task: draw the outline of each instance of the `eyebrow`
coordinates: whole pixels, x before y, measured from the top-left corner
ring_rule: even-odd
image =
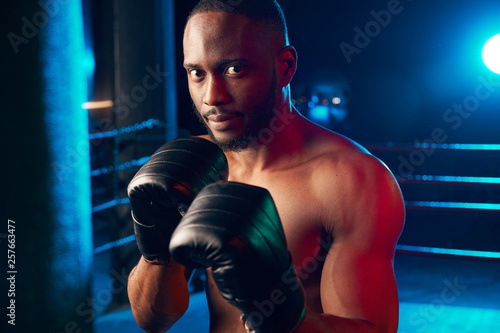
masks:
[[[217,66],[218,68],[223,67],[231,63],[236,63],[234,62],[243,63],[248,63],[249,61],[248,59],[244,58],[232,58],[234,59],[229,59],[223,60],[217,63]],[[201,66],[196,64],[190,63],[184,63],[183,66],[185,68],[201,68]]]

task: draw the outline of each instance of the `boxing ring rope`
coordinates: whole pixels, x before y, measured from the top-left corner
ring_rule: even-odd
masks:
[[[137,139],[140,135],[140,139],[147,138],[157,139],[161,136],[157,136],[145,134],[133,134],[147,129],[151,130],[156,127],[165,127],[164,123],[157,119],[152,118],[147,120],[117,129],[106,131],[94,132],[89,134],[89,140],[94,141],[109,138],[119,138],[125,136],[129,139]],[[140,158],[92,170],[90,174],[93,177],[110,174],[119,171],[127,171],[137,169],[149,160],[150,156],[145,156]],[[128,204],[128,198],[116,198],[110,201],[92,206],[92,213],[96,213],[113,207],[119,205]]]
[[[398,143],[397,146],[392,142],[388,142],[386,143],[374,143],[366,144],[363,146],[369,150],[387,150],[408,151],[412,151],[416,149],[432,149],[438,151],[460,150],[477,151],[500,151],[500,144],[473,144],[451,143],[450,144],[444,143],[421,143],[417,142],[413,143]]]
[[[140,131],[144,129],[152,129],[155,127],[165,127],[165,125],[157,119],[152,119],[152,118],[145,121],[131,125],[123,127],[119,129],[115,129],[108,131],[89,133],[89,140],[94,140],[113,137],[119,136],[135,132]]]
[[[129,199],[127,198],[118,198],[92,207],[92,213],[94,213],[99,212],[112,207],[119,205],[128,205],[129,203]]]
[[[462,186],[477,186],[500,187],[500,177],[447,176],[443,175],[409,175],[405,177],[396,175],[397,180],[401,185],[405,183]],[[396,253],[417,255],[500,261],[500,252],[458,249],[397,244]],[[496,203],[445,202],[431,201],[405,201],[406,210],[437,210],[469,213],[500,214],[500,204]],[[368,150],[398,150],[409,151],[418,148],[430,148],[443,151],[454,150],[475,150],[500,151],[500,145],[496,144],[406,144],[395,146],[391,143],[367,145]],[[163,126],[157,119],[150,119],[143,122],[106,132],[92,133],[90,139],[93,140],[130,134],[144,129],[150,129],[156,126]],[[118,171],[137,169],[149,160],[150,156],[146,156],[135,160],[124,162],[116,166],[110,166],[90,171],[92,176],[107,174]],[[129,245],[135,242],[135,235],[130,235],[94,248],[94,255],[119,247]],[[119,198],[92,207],[93,214],[116,206],[129,204],[128,198]]]
[[[134,242],[135,242],[135,235],[131,235],[120,239],[119,239],[115,241],[109,242],[103,245],[99,246],[94,249],[94,255],[104,252],[113,248],[115,248],[130,244]]]
[[[485,260],[500,261],[500,252],[466,250],[429,247],[415,246],[398,244],[396,247],[396,253],[421,255],[432,256],[450,257],[457,258],[467,258],[472,259]]]
[[[446,211],[469,212],[480,213],[495,214],[500,213],[500,204],[492,203],[480,203],[458,202],[449,202],[427,201],[405,201],[405,206],[407,210],[435,210]]]
[[[91,176],[97,176],[105,174],[108,174],[117,171],[124,171],[134,169],[134,168],[142,166],[151,156],[146,156],[139,159],[129,161],[121,163],[116,166],[113,165],[101,168],[94,170],[91,171]]]
[[[457,176],[450,176],[428,175],[409,175],[406,177],[397,177],[398,182],[413,183],[423,183],[434,184],[441,185],[439,184],[456,185],[469,185],[476,186],[480,185],[500,187],[500,177],[479,177]]]

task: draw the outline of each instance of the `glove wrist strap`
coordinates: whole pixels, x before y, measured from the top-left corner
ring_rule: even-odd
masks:
[[[297,332],[297,331],[301,325],[304,319],[306,310],[304,306],[302,313],[302,314],[295,326],[291,329],[289,333],[293,333]],[[242,322],[243,326],[244,326],[248,333],[255,333],[255,330],[249,328],[247,324],[247,319],[245,315],[243,313],[240,318]]]

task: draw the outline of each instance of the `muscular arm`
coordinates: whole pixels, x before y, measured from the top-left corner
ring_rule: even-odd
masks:
[[[149,333],[161,333],[166,331],[186,312],[189,302],[189,293],[187,285],[187,280],[191,273],[183,266],[176,263],[172,260],[169,265],[155,265],[148,263],[141,258],[138,264],[132,271],[129,276],[128,285],[128,292],[133,314],[139,326]]]
[[[143,257],[129,276],[128,291],[133,314],[139,326],[148,332],[163,332],[170,328],[186,311],[189,299],[187,280],[191,272],[171,259],[169,249],[170,238],[182,217],[182,212],[187,209],[198,192],[205,186],[213,182],[226,179],[227,175],[227,160],[223,152],[214,143],[198,137],[186,137],[173,140],[160,147],[138,171],[127,187],[127,193],[130,200],[135,236],[138,248]]]
[[[393,270],[394,249],[404,223],[404,206],[400,191],[391,173],[372,156],[360,153],[354,160],[350,159],[348,163],[335,165],[336,182],[332,187],[320,189],[321,198],[335,198],[334,202],[330,202],[327,210],[330,217],[324,226],[334,236],[334,242],[327,256],[323,270],[321,284],[321,298],[324,314],[319,314],[308,310],[298,332],[396,332],[398,325],[398,301],[397,288]],[[331,191],[341,192],[340,196]]]

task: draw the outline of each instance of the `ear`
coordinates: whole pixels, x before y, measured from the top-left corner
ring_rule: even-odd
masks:
[[[279,56],[279,68],[281,79],[282,86],[287,86],[291,81],[296,71],[297,65],[297,52],[293,46],[288,45],[281,50]]]

